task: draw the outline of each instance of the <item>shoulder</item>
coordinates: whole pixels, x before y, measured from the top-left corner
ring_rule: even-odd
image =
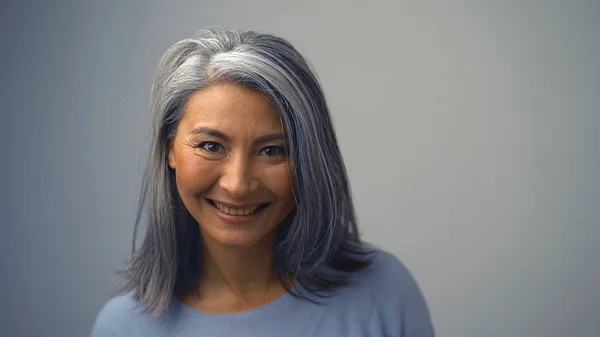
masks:
[[[132,293],[124,294],[112,298],[105,303],[99,312],[94,323],[91,334],[91,337],[115,336],[116,332],[121,330],[123,326],[127,326],[127,321],[132,320],[136,309],[136,302]]]
[[[91,331],[90,337],[137,336],[141,334],[149,337],[154,336],[157,331],[157,327],[164,325],[164,319],[158,319],[153,321],[140,305],[132,292],[113,297],[104,304],[97,316]]]
[[[373,253],[369,273],[368,273],[371,277],[375,277],[384,276],[403,279],[404,278],[411,278],[410,273],[408,269],[402,261],[394,255],[384,250],[380,249],[373,249]]]
[[[399,258],[384,250],[374,249],[371,265],[356,273],[351,279],[352,283],[346,295],[362,299],[369,302],[369,314],[373,324],[383,327],[390,334],[400,336],[434,336],[429,310],[422,292],[411,272]]]
[[[401,295],[408,295],[418,289],[416,282],[412,274],[405,264],[396,256],[384,250],[378,249],[371,249],[371,261],[370,265],[350,276],[350,281],[354,286],[352,288],[362,291],[366,291],[370,293],[396,294]]]
[[[416,282],[412,274],[406,265],[396,256],[386,251],[379,249],[375,249],[371,264],[363,273],[358,275],[359,281],[367,281],[373,291],[388,294],[396,294],[403,297],[410,296],[419,290]]]

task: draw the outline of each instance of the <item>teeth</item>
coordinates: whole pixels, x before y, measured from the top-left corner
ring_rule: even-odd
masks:
[[[255,213],[258,206],[252,207],[253,208],[239,209],[227,207],[223,205],[213,201],[213,202],[215,206],[220,212],[231,215],[235,215],[239,216],[244,215],[251,215]]]

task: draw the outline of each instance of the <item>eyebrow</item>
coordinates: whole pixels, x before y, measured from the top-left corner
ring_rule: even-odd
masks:
[[[218,130],[206,127],[200,127],[193,130],[192,130],[190,134],[195,135],[208,135],[216,137],[222,139],[226,141],[230,141],[230,139],[227,135],[222,132]]]
[[[191,134],[196,135],[208,135],[219,138],[225,141],[231,141],[231,138],[224,133],[216,129],[211,128],[207,127],[200,127],[191,131]],[[274,134],[269,134],[261,136],[255,139],[253,143],[257,144],[261,144],[273,141],[284,141],[285,139],[283,133],[272,133]]]

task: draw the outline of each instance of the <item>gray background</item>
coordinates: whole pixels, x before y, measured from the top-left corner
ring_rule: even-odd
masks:
[[[2,143],[2,173],[1,254],[2,261],[0,336],[86,336],[102,304],[111,296],[113,275],[128,257],[135,208],[143,161],[150,83],[160,54],[171,44],[203,27],[250,28],[276,33],[290,40],[311,60],[324,86],[346,161],[365,238],[399,256],[412,271],[427,298],[438,336],[600,336],[600,149],[600,1],[389,1],[135,1],[37,1],[3,2],[0,8]]]

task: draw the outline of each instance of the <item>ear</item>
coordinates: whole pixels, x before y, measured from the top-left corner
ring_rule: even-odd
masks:
[[[171,143],[170,147],[169,145],[168,160],[168,165],[173,169],[177,168],[176,167],[176,163],[175,156],[173,148],[173,144]]]

